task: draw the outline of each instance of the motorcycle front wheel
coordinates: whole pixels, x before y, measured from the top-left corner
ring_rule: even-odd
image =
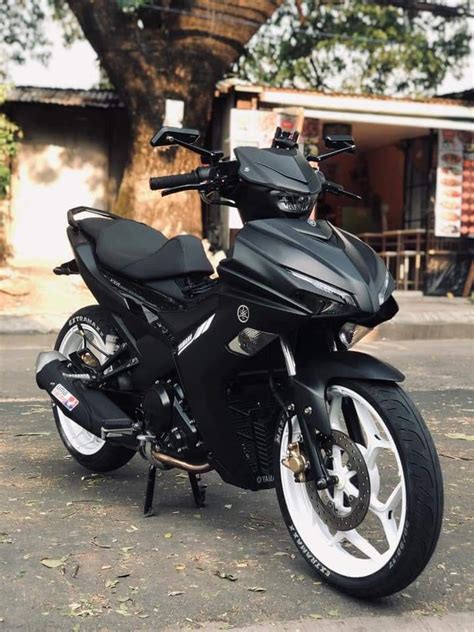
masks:
[[[282,416],[276,432],[274,458],[277,496],[284,520],[297,547],[310,567],[328,582],[347,593],[363,598],[377,598],[387,596],[403,589],[421,573],[432,556],[440,533],[443,508],[443,487],[439,460],[430,434],[415,405],[398,385],[386,382],[341,380],[328,386],[326,397],[334,440],[321,449],[328,471],[337,477],[337,484],[329,490],[318,491],[312,479],[299,482],[293,472],[282,462],[288,455],[288,438],[289,428],[286,418]],[[304,456],[304,446],[296,417],[291,422],[291,442],[297,442]]]

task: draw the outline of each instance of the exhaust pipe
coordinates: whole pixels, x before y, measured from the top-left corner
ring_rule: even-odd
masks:
[[[212,466],[208,463],[196,464],[192,464],[164,453],[152,448],[150,453],[152,458],[171,467],[175,467],[182,470],[192,473],[197,474],[208,472],[212,470]]]
[[[88,375],[81,376],[72,373],[71,365],[66,357],[57,351],[39,353],[36,364],[36,380],[39,388],[46,391],[54,404],[67,416],[83,428],[103,439],[132,434],[132,420],[110,399],[102,391],[86,387],[82,380],[89,377]]]

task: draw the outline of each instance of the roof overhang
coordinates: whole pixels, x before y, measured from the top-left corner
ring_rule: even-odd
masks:
[[[88,107],[105,109],[106,108],[123,108],[124,106],[119,97],[113,90],[92,89],[90,90],[55,88],[28,86],[18,86],[12,87],[7,91],[6,98],[6,103],[20,103],[33,104],[54,105],[72,107],[79,107],[83,108]]]
[[[474,107],[470,105],[461,105],[451,102],[416,101],[357,96],[328,95],[315,93],[270,89],[264,89],[259,92],[259,101],[263,104],[270,105],[274,107],[303,107],[307,117],[339,122],[361,122],[385,125],[397,125],[433,129],[449,129],[474,131]]]
[[[331,122],[361,123],[434,129],[446,129],[474,131],[474,104],[470,102],[461,102],[455,99],[438,98],[414,99],[343,94],[327,94],[313,91],[282,88],[272,88],[240,82],[236,79],[228,79],[218,83],[218,89],[222,95],[231,92],[253,94],[258,97],[259,103],[265,107],[277,108],[300,107],[304,109],[305,117],[316,118]]]

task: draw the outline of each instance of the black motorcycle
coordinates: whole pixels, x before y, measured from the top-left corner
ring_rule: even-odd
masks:
[[[148,226],[99,210],[79,206],[68,212],[68,235],[75,258],[54,269],[57,275],[80,274],[99,304],[85,308],[72,315],[59,334],[55,350],[38,355],[36,383],[50,395],[58,431],[69,453],[83,466],[95,472],[111,471],[126,464],[137,451],[150,462],[144,512],[151,513],[156,469],[179,468],[188,472],[195,502],[202,507],[205,497],[200,474],[215,469],[225,482],[254,491],[275,487],[283,518],[298,550],[314,571],[330,583],[351,594],[371,599],[400,591],[417,577],[432,556],[440,532],[443,498],[440,464],[430,435],[413,402],[398,385],[405,378],[397,369],[364,353],[349,350],[367,331],[395,316],[394,281],[376,252],[357,238],[325,221],[308,219],[321,192],[358,197],[325,178],[317,164],[332,156],[356,149],[351,136],[326,137],[327,154],[303,156],[298,147],[297,133],[289,134],[278,128],[271,148],[238,147],[233,160],[196,146],[197,130],[163,128],[150,141],[153,147],[179,145],[200,154],[203,166],[190,173],[152,178],[149,185],[167,194],[196,189],[206,203],[236,205],[244,223],[226,259],[219,264],[216,278],[198,237],[183,234],[170,239]]]

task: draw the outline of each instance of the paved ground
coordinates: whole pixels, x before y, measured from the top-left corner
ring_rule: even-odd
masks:
[[[222,484],[214,474],[208,475],[208,507],[199,511],[193,507],[185,475],[173,472],[162,474],[158,484],[158,516],[144,519],[141,514],[146,464],[138,458],[112,476],[91,476],[68,458],[53,426],[49,405],[34,385],[32,368],[37,351],[51,346],[51,336],[0,337],[0,617],[4,630],[140,630],[190,628],[212,625],[212,629],[266,623],[265,630],[277,622],[289,622],[285,630],[307,630],[321,626],[321,630],[370,630],[370,622],[387,630],[397,629],[438,630],[468,630],[472,598],[469,588],[472,563],[472,443],[461,436],[473,435],[468,425],[474,411],[474,394],[472,390],[473,344],[471,340],[391,342],[364,345],[364,349],[401,367],[408,375],[407,385],[423,412],[434,435],[441,457],[446,487],[446,510],[441,542],[432,562],[418,581],[400,594],[374,604],[351,599],[316,581],[298,556],[280,519],[273,491],[250,493]],[[238,581],[219,578],[216,571],[234,575]],[[53,561],[50,569],[40,562],[46,558]],[[451,433],[461,433],[459,440],[447,436]],[[260,593],[248,590],[256,587],[264,589]]]
[[[79,276],[55,276],[50,268],[39,268],[0,268],[0,334],[50,333],[59,330],[72,312],[96,302]],[[474,339],[474,304],[470,299],[457,297],[427,297],[418,292],[396,291],[395,296],[401,309],[392,320],[379,326],[371,335],[376,338],[395,340],[420,339],[444,339],[459,338]],[[223,253],[215,253],[211,258],[214,266]]]

